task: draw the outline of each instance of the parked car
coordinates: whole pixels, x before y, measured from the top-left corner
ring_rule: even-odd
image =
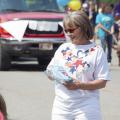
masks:
[[[9,70],[11,66],[11,62],[16,59],[20,57],[33,57],[37,58],[39,64],[46,64],[51,58],[56,50],[62,43],[66,42],[66,41],[62,25],[62,20],[65,13],[64,10],[59,8],[56,2],[56,0],[0,0],[0,70]]]

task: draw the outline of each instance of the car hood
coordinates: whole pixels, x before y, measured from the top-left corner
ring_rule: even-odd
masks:
[[[0,14],[0,18],[6,20],[22,19],[63,19],[64,15],[64,13],[60,13],[46,12],[19,12],[15,13],[5,13],[7,14],[3,13],[5,14]]]
[[[58,28],[58,27],[62,26],[62,23],[61,23],[64,16],[64,14],[62,13],[52,13],[46,12],[48,13],[44,12],[31,12],[27,13],[23,12],[21,13],[16,13],[4,14],[0,16],[2,18],[0,18],[2,22],[1,21],[0,26],[13,36],[15,36],[13,37],[20,41],[22,40],[26,30],[27,31],[28,31],[27,34],[32,34],[32,35],[34,34],[38,36],[42,34],[43,34],[43,30],[45,35],[49,33],[49,34],[54,33],[54,37],[56,32],[57,35],[59,35],[63,34],[61,30],[62,30],[62,27],[60,31]],[[55,20],[59,22],[58,23],[56,22],[50,22]],[[38,32],[40,33],[38,34],[36,34],[35,31]],[[49,20],[49,22],[48,22],[44,20]],[[13,25],[15,28],[17,29],[13,29]],[[43,20],[44,21],[39,21],[39,20]],[[28,29],[28,27],[29,28],[29,32]],[[36,21],[33,20],[38,20]]]

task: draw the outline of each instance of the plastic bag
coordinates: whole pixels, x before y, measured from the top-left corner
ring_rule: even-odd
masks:
[[[47,76],[56,81],[60,83],[62,83],[69,82],[69,83],[73,82],[73,80],[69,72],[69,70],[65,70],[67,69],[60,66],[56,66],[52,65],[54,66],[49,66],[47,70],[46,71]]]

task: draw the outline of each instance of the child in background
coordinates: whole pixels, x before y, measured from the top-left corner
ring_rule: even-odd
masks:
[[[5,101],[2,95],[0,93],[0,120],[8,120],[7,117],[7,110]]]

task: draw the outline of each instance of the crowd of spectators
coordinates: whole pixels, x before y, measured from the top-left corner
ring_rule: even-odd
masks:
[[[120,56],[120,43],[119,45],[120,37],[120,0],[116,3],[109,3],[105,2],[101,3],[95,3],[95,1],[86,1],[84,0],[82,4],[82,8],[86,13],[88,15],[92,25],[95,33],[95,40],[97,37],[100,41],[101,45],[106,53],[107,53],[108,61],[109,64],[111,64],[112,58],[112,48],[113,48],[117,51],[117,55]],[[120,59],[118,65],[120,66]]]

